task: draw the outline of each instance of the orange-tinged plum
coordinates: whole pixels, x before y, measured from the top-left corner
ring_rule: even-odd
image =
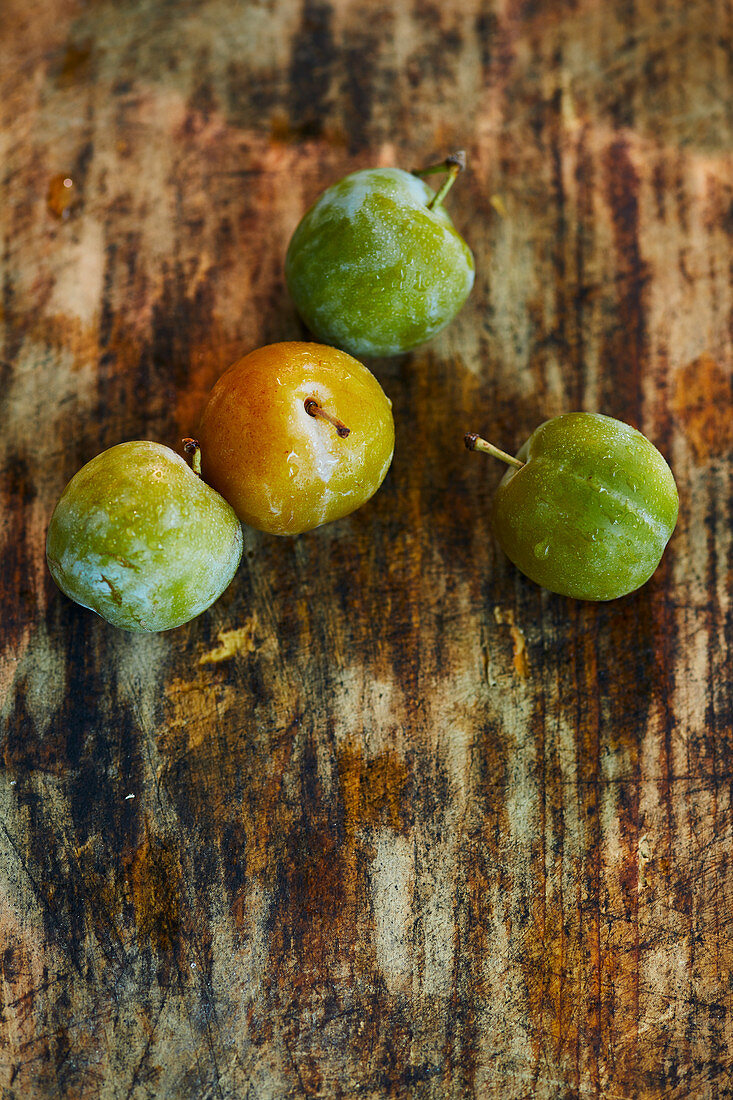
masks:
[[[294,535],[344,517],[365,503],[377,491],[388,471],[394,448],[394,426],[390,403],[375,377],[358,361],[340,350],[316,343],[284,342],[257,349],[234,364],[216,383],[205,410],[199,432],[203,478],[228,500],[243,523],[275,535]]]

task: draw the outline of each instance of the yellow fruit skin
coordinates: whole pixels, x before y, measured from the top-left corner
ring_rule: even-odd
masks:
[[[199,429],[203,478],[228,500],[243,523],[275,535],[294,535],[344,517],[365,503],[377,491],[387,473],[394,451],[394,426],[390,403],[373,374],[350,355],[322,344],[287,342],[262,347],[235,363],[215,384]],[[331,423],[308,414],[304,405],[310,398],[349,428],[349,435],[343,439]]]
[[[132,441],[115,446],[92,459],[70,480],[53,513],[47,535],[47,562],[54,580],[65,594],[121,629],[142,633],[172,629],[199,615],[221,595],[236,573],[243,550],[242,530],[233,510],[222,497],[195,475],[184,460],[169,448],[150,441]]]

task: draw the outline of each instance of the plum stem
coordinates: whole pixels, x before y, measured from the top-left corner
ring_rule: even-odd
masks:
[[[490,455],[520,470],[525,465],[522,461],[503,451],[474,433],[467,433],[464,437],[465,447],[471,451],[479,451]]]
[[[190,457],[190,463],[192,471],[198,476],[201,477],[201,451],[199,441],[195,439],[186,437],[182,441],[182,446],[186,455]]]
[[[440,188],[428,203],[426,208],[431,209],[441,205],[460,172],[466,168],[466,156],[465,151],[459,150],[445,158],[442,162],[417,170],[413,170],[412,174],[420,177],[437,173],[447,172],[447,176]]]
[[[326,411],[319,405],[315,398],[307,398],[304,403],[306,413],[315,418],[319,417],[327,421],[335,427],[339,436],[343,438],[347,437],[350,433],[350,429],[344,425],[342,421]]]

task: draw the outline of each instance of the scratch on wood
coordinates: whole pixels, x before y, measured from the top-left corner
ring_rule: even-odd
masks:
[[[254,614],[247,623],[241,627],[218,632],[219,645],[199,658],[199,665],[222,662],[228,660],[237,655],[256,652],[255,633],[257,626],[257,618]]]
[[[525,635],[515,621],[515,614],[513,608],[502,609],[498,604],[494,609],[494,618],[497,624],[509,626],[511,636],[513,644],[513,668],[520,679],[526,679],[529,673],[529,665],[527,655]]]

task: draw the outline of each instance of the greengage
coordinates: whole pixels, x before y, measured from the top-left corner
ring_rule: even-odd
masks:
[[[379,488],[390,466],[394,447],[394,427],[390,402],[376,379],[366,367],[346,353],[325,345],[286,341],[257,349],[230,367],[216,383],[203,415],[199,431],[203,477],[230,502],[242,522],[275,535],[295,535],[345,516],[364,504]]]
[[[466,436],[466,447],[497,456],[509,465],[493,499],[493,525],[498,541],[511,561],[532,580],[555,593],[586,600],[605,601],[628,594],[643,585],[654,573],[676,525],[679,501],[675,480],[665,459],[646,437],[627,424],[602,414],[578,412],[561,415],[540,425],[514,458],[473,434]]]
[[[355,172],[328,188],[301,220],[290,242],[286,259],[286,280],[296,308],[311,331],[321,339],[358,356],[389,356],[402,353],[430,339],[454,317],[465,301],[474,283],[474,259],[468,246],[456,230],[442,203],[465,160],[462,152],[418,174],[394,168],[378,168]],[[436,171],[447,171],[446,181],[436,194],[419,176]]]
[[[170,448],[150,441],[131,441],[112,447],[92,459],[71,479],[54,510],[47,534],[47,562],[54,580],[64,593],[117,627],[136,632],[156,632],[179,626],[200,614],[219,597],[231,581],[242,557],[242,530],[233,509]]]

